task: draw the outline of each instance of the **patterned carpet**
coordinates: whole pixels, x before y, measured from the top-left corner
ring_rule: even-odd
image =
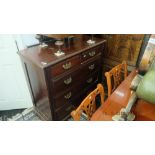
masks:
[[[46,120],[39,112],[34,109],[34,107],[28,109],[24,109],[12,110],[4,111],[0,112],[0,120],[3,121],[46,121]]]

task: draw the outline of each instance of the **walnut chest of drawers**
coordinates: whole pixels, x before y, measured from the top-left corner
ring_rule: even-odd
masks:
[[[84,98],[91,90],[95,88],[97,83],[101,82],[102,74],[102,61],[101,57],[104,50],[104,39],[96,39],[96,43],[90,46],[86,42],[88,39],[84,37],[81,38],[77,39],[69,46],[65,46],[62,48],[65,53],[65,55],[58,57],[53,54],[57,51],[57,47],[52,44],[47,47],[43,48],[39,46],[32,47],[19,52],[18,53],[20,56],[28,83],[32,99],[36,109],[48,119],[46,120],[65,120],[69,116],[71,111],[79,105]]]

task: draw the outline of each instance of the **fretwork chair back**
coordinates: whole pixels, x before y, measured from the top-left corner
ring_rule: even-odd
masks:
[[[86,119],[84,120],[90,120],[91,117],[96,110],[97,106],[96,105],[96,98],[99,94],[100,98],[100,101],[102,105],[104,102],[104,89],[102,85],[103,84],[98,84],[96,89],[94,90],[88,95],[87,96],[81,103],[77,109],[71,112],[71,115],[74,121],[80,121],[81,116],[84,115]]]
[[[108,92],[108,98],[112,93],[120,84],[127,76],[127,65],[126,61],[123,61],[122,63],[116,66],[109,71],[105,73],[106,78],[107,82]]]

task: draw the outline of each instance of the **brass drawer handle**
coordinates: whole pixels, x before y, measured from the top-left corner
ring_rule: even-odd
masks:
[[[71,62],[64,64],[61,66],[66,70],[71,68],[72,66]]]
[[[64,110],[66,111],[70,111],[72,108],[72,106],[69,106],[69,107]]]
[[[92,76],[91,79],[90,77],[87,81],[87,83],[91,83],[93,80]]]
[[[63,97],[66,99],[70,99],[72,95],[72,93],[70,92]]]
[[[64,80],[64,82],[67,86],[68,85],[72,82],[72,77],[67,78],[69,79]]]
[[[84,53],[82,54],[83,58],[87,57],[88,56]]]
[[[95,65],[93,64],[89,66],[89,68],[88,66],[89,70],[93,70],[95,67]]]
[[[95,51],[91,51],[90,53],[89,51],[89,56],[93,57],[96,53]]]

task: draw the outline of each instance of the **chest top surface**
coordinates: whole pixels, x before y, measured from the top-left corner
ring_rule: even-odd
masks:
[[[74,39],[73,43],[69,45],[71,46],[65,46],[65,45],[60,48],[66,53],[63,55],[58,57],[53,54],[59,49],[53,44],[49,44],[49,46],[44,48],[39,47],[41,46],[36,46],[29,48],[26,49],[22,51],[18,52],[19,55],[32,62],[39,67],[44,68],[48,67],[49,66],[53,65],[62,61],[66,59],[76,55],[86,50],[88,50],[104,43],[105,41],[105,40],[97,38],[94,38],[96,42],[95,44],[91,45],[90,46],[87,42],[88,39],[89,41],[90,37],[84,36],[86,37],[78,38],[75,41]]]

